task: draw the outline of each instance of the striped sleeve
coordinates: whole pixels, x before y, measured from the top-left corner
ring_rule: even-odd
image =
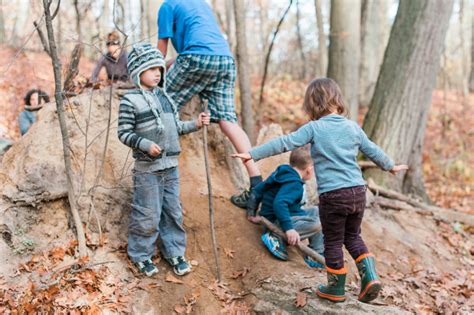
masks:
[[[135,108],[131,102],[126,97],[122,97],[120,104],[119,110],[118,125],[118,136],[120,141],[124,144],[134,149],[139,149],[145,152],[149,152],[149,150],[153,142],[145,138],[138,136],[135,132],[136,117],[135,112]]]

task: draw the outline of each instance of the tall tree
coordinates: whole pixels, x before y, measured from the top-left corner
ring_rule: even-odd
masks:
[[[470,92],[474,92],[474,13],[471,18],[471,55],[470,70],[469,89]]]
[[[226,31],[227,39],[231,50],[233,53],[235,46],[234,34],[233,25],[234,16],[233,9],[233,5],[232,0],[225,0],[225,9],[226,27]]]
[[[66,174],[68,187],[68,197],[70,208],[73,218],[75,224],[78,241],[79,255],[83,257],[87,256],[87,250],[84,230],[81,218],[77,206],[74,184],[74,175],[72,170],[71,149],[65,111],[63,101],[63,97],[61,73],[61,65],[59,57],[57,53],[57,49],[54,36],[53,21],[58,12],[58,9],[52,15],[50,8],[51,8],[52,0],[43,0],[43,4],[45,17],[46,26],[49,43],[49,50],[51,53],[51,59],[54,72],[55,84],[55,99],[62,139]],[[59,8],[60,3],[58,3],[58,8]]]
[[[250,140],[253,144],[255,140],[254,133],[255,124],[252,105],[251,88],[251,81],[249,71],[249,62],[246,39],[246,28],[244,0],[233,0],[234,10],[237,45],[236,47],[238,68],[238,75],[240,91],[242,125]]]
[[[331,0],[330,32],[329,58],[328,71],[328,77],[333,78],[340,86],[344,97],[344,101],[349,110],[351,119],[356,120],[358,113],[358,93],[359,71],[360,49],[360,26],[361,4],[361,0]]]
[[[0,0],[0,43],[5,43],[6,39],[5,28],[4,11],[4,7],[3,0]]]
[[[146,5],[145,0],[140,0],[140,36],[142,40],[146,38],[148,33],[147,30],[148,24],[147,26],[146,11]]]
[[[157,40],[158,32],[157,21],[158,11],[161,5],[162,1],[152,0],[146,0],[147,2],[147,17],[149,36],[149,41],[156,44]]]
[[[364,106],[368,106],[373,95],[377,79],[383,59],[384,53],[390,33],[390,26],[388,14],[391,3],[390,1],[368,0],[363,0],[362,4],[361,21],[361,53],[360,66],[359,89],[359,103]]]
[[[307,69],[306,58],[304,52],[303,38],[302,36],[300,24],[300,20],[301,16],[300,15],[300,11],[299,0],[297,0],[296,3],[296,22],[297,36],[298,46],[300,54],[301,62],[300,79],[304,79],[306,76],[306,67]]]
[[[318,56],[319,54],[318,62],[319,76],[326,76],[327,72],[327,51],[326,36],[324,30],[323,17],[321,5],[321,0],[314,0],[317,25],[318,49]]]
[[[377,170],[371,170],[366,174],[382,184],[407,193],[412,193],[427,199],[424,187],[422,168],[422,152],[426,123],[436,77],[440,64],[440,59],[453,5],[453,0],[441,0],[437,1],[425,0],[401,0],[392,30],[373,98],[363,126],[368,136],[383,149],[398,163],[408,164],[411,169],[405,173],[395,177]]]

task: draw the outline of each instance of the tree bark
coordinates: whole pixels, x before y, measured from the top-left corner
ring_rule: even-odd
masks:
[[[33,24],[39,36],[44,51],[51,57],[51,52],[50,54],[48,43],[46,38],[42,30],[41,29],[41,25],[40,25],[35,21],[33,21]]]
[[[470,92],[474,92],[474,11],[473,14],[471,16],[471,53],[470,70],[469,89]]]
[[[396,190],[417,195],[427,200],[422,173],[422,152],[425,128],[437,72],[440,64],[440,58],[453,5],[453,0],[442,0],[438,1],[420,0],[414,1],[402,0],[393,26],[374,94],[363,127],[369,137],[398,163],[408,164],[410,168],[405,174],[400,174],[396,177],[378,170],[367,170],[367,177],[372,177],[380,184]]]
[[[264,97],[264,90],[267,76],[268,72],[268,67],[270,59],[271,54],[275,40],[277,36],[281,26],[289,11],[294,0],[290,0],[288,5],[286,9],[280,19],[273,34],[268,50],[266,54],[264,68],[263,76],[260,87],[259,103],[258,104],[259,108],[262,105]]]
[[[80,60],[82,56],[83,51],[83,47],[81,43],[78,43],[73,50],[66,74],[64,82],[64,92],[74,91],[74,80],[79,73],[79,69],[78,68]]]
[[[318,76],[327,76],[327,66],[328,60],[327,51],[326,36],[324,31],[323,20],[323,16],[321,6],[321,0],[315,0],[315,9],[317,24],[318,49],[319,58],[318,67],[319,71]]]
[[[6,41],[5,24],[4,15],[3,0],[0,0],[0,43],[5,43]]]
[[[158,12],[162,2],[161,0],[159,1],[155,0],[151,1],[152,0],[147,0],[148,2],[148,12],[147,10],[148,20],[149,40],[152,44],[152,46],[156,47],[157,40],[158,36],[158,31],[157,20]]]
[[[62,136],[63,150],[68,187],[68,198],[77,233],[79,251],[79,255],[82,257],[87,256],[87,252],[85,236],[82,221],[78,211],[76,202],[72,168],[70,146],[67,123],[63,104],[61,70],[61,64],[57,52],[50,10],[51,0],[43,0],[43,4],[45,16],[47,32],[51,55],[51,59],[54,71],[55,85],[55,98],[61,132]]]
[[[360,49],[360,24],[361,4],[361,0],[331,0],[330,35],[328,77],[333,78],[339,85],[342,91],[344,98],[344,102],[349,110],[351,119],[356,120],[358,115],[358,91],[359,71]]]
[[[147,29],[146,29],[148,25],[147,26],[146,20],[147,22],[146,15],[147,13],[145,4],[145,0],[140,0],[140,35],[142,40],[145,39],[148,33]]]
[[[251,80],[249,72],[249,60],[246,39],[246,28],[244,0],[233,0],[236,31],[237,46],[236,46],[238,70],[238,75],[240,91],[241,109],[242,127],[249,137],[250,140],[253,144],[255,140],[255,125],[252,105],[251,88]]]
[[[79,41],[83,40],[82,39],[82,35],[81,18],[81,14],[79,6],[79,0],[74,0],[74,2],[73,2],[76,15],[75,26]]]
[[[306,63],[306,58],[304,52],[303,38],[302,37],[300,23],[300,13],[299,0],[297,0],[296,3],[296,20],[297,38],[301,61],[300,80],[304,80],[306,76],[306,70],[308,65]]]
[[[388,12],[391,4],[389,1],[369,0],[363,0],[361,16],[361,48],[360,69],[359,92],[359,103],[363,106],[368,106],[372,98],[388,40],[390,32],[390,26]]]
[[[227,38],[231,51],[234,52],[235,48],[234,32],[233,25],[234,16],[233,5],[232,0],[225,0],[225,7],[226,27],[226,32]]]

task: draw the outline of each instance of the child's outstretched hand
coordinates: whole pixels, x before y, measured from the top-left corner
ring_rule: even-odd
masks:
[[[296,230],[292,229],[285,232],[285,233],[287,237],[287,241],[289,245],[297,245],[300,241],[300,236]]]
[[[200,113],[197,120],[197,124],[198,128],[200,128],[204,125],[209,125],[210,123],[210,114],[205,112],[201,112],[203,113]]]
[[[248,153],[236,153],[231,155],[234,158],[239,158],[243,160],[243,162],[245,162],[252,159],[251,155]]]
[[[390,170],[390,174],[391,173],[395,175],[398,172],[403,170],[407,170],[410,168],[406,165],[402,164],[403,165],[396,165]]]
[[[158,156],[161,152],[161,149],[157,144],[153,143],[150,148],[149,150],[149,154],[154,157]]]

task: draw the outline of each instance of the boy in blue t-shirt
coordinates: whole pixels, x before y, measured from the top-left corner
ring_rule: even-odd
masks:
[[[301,147],[291,152],[290,159],[290,165],[281,165],[264,181],[255,187],[252,192],[248,203],[247,214],[252,223],[259,219],[255,215],[259,205],[261,204],[259,215],[264,217],[278,226],[285,232],[289,245],[296,245],[300,240],[308,239],[310,248],[323,255],[324,249],[324,241],[319,218],[319,211],[318,207],[311,207],[307,209],[302,209],[302,203],[304,192],[304,182],[314,176],[313,165],[309,149],[305,147]],[[260,236],[265,245],[273,255],[282,260],[288,260],[288,255],[284,241],[271,232],[268,231]],[[324,268],[324,266],[310,257],[305,255],[304,261],[311,267],[316,268]]]
[[[185,104],[195,95],[207,100],[211,116],[211,121],[219,124],[220,128],[229,139],[238,152],[248,152],[251,148],[251,144],[247,135],[238,124],[234,106],[234,90],[236,75],[235,63],[228,45],[220,30],[212,10],[204,0],[165,0],[159,9],[158,18],[158,48],[166,58],[169,38],[179,55],[167,74],[167,80],[166,91],[180,108]],[[249,175],[251,189],[262,181],[260,172],[254,161],[244,162]],[[250,191],[246,190],[242,194],[231,197],[231,202],[238,207],[246,208]]]

